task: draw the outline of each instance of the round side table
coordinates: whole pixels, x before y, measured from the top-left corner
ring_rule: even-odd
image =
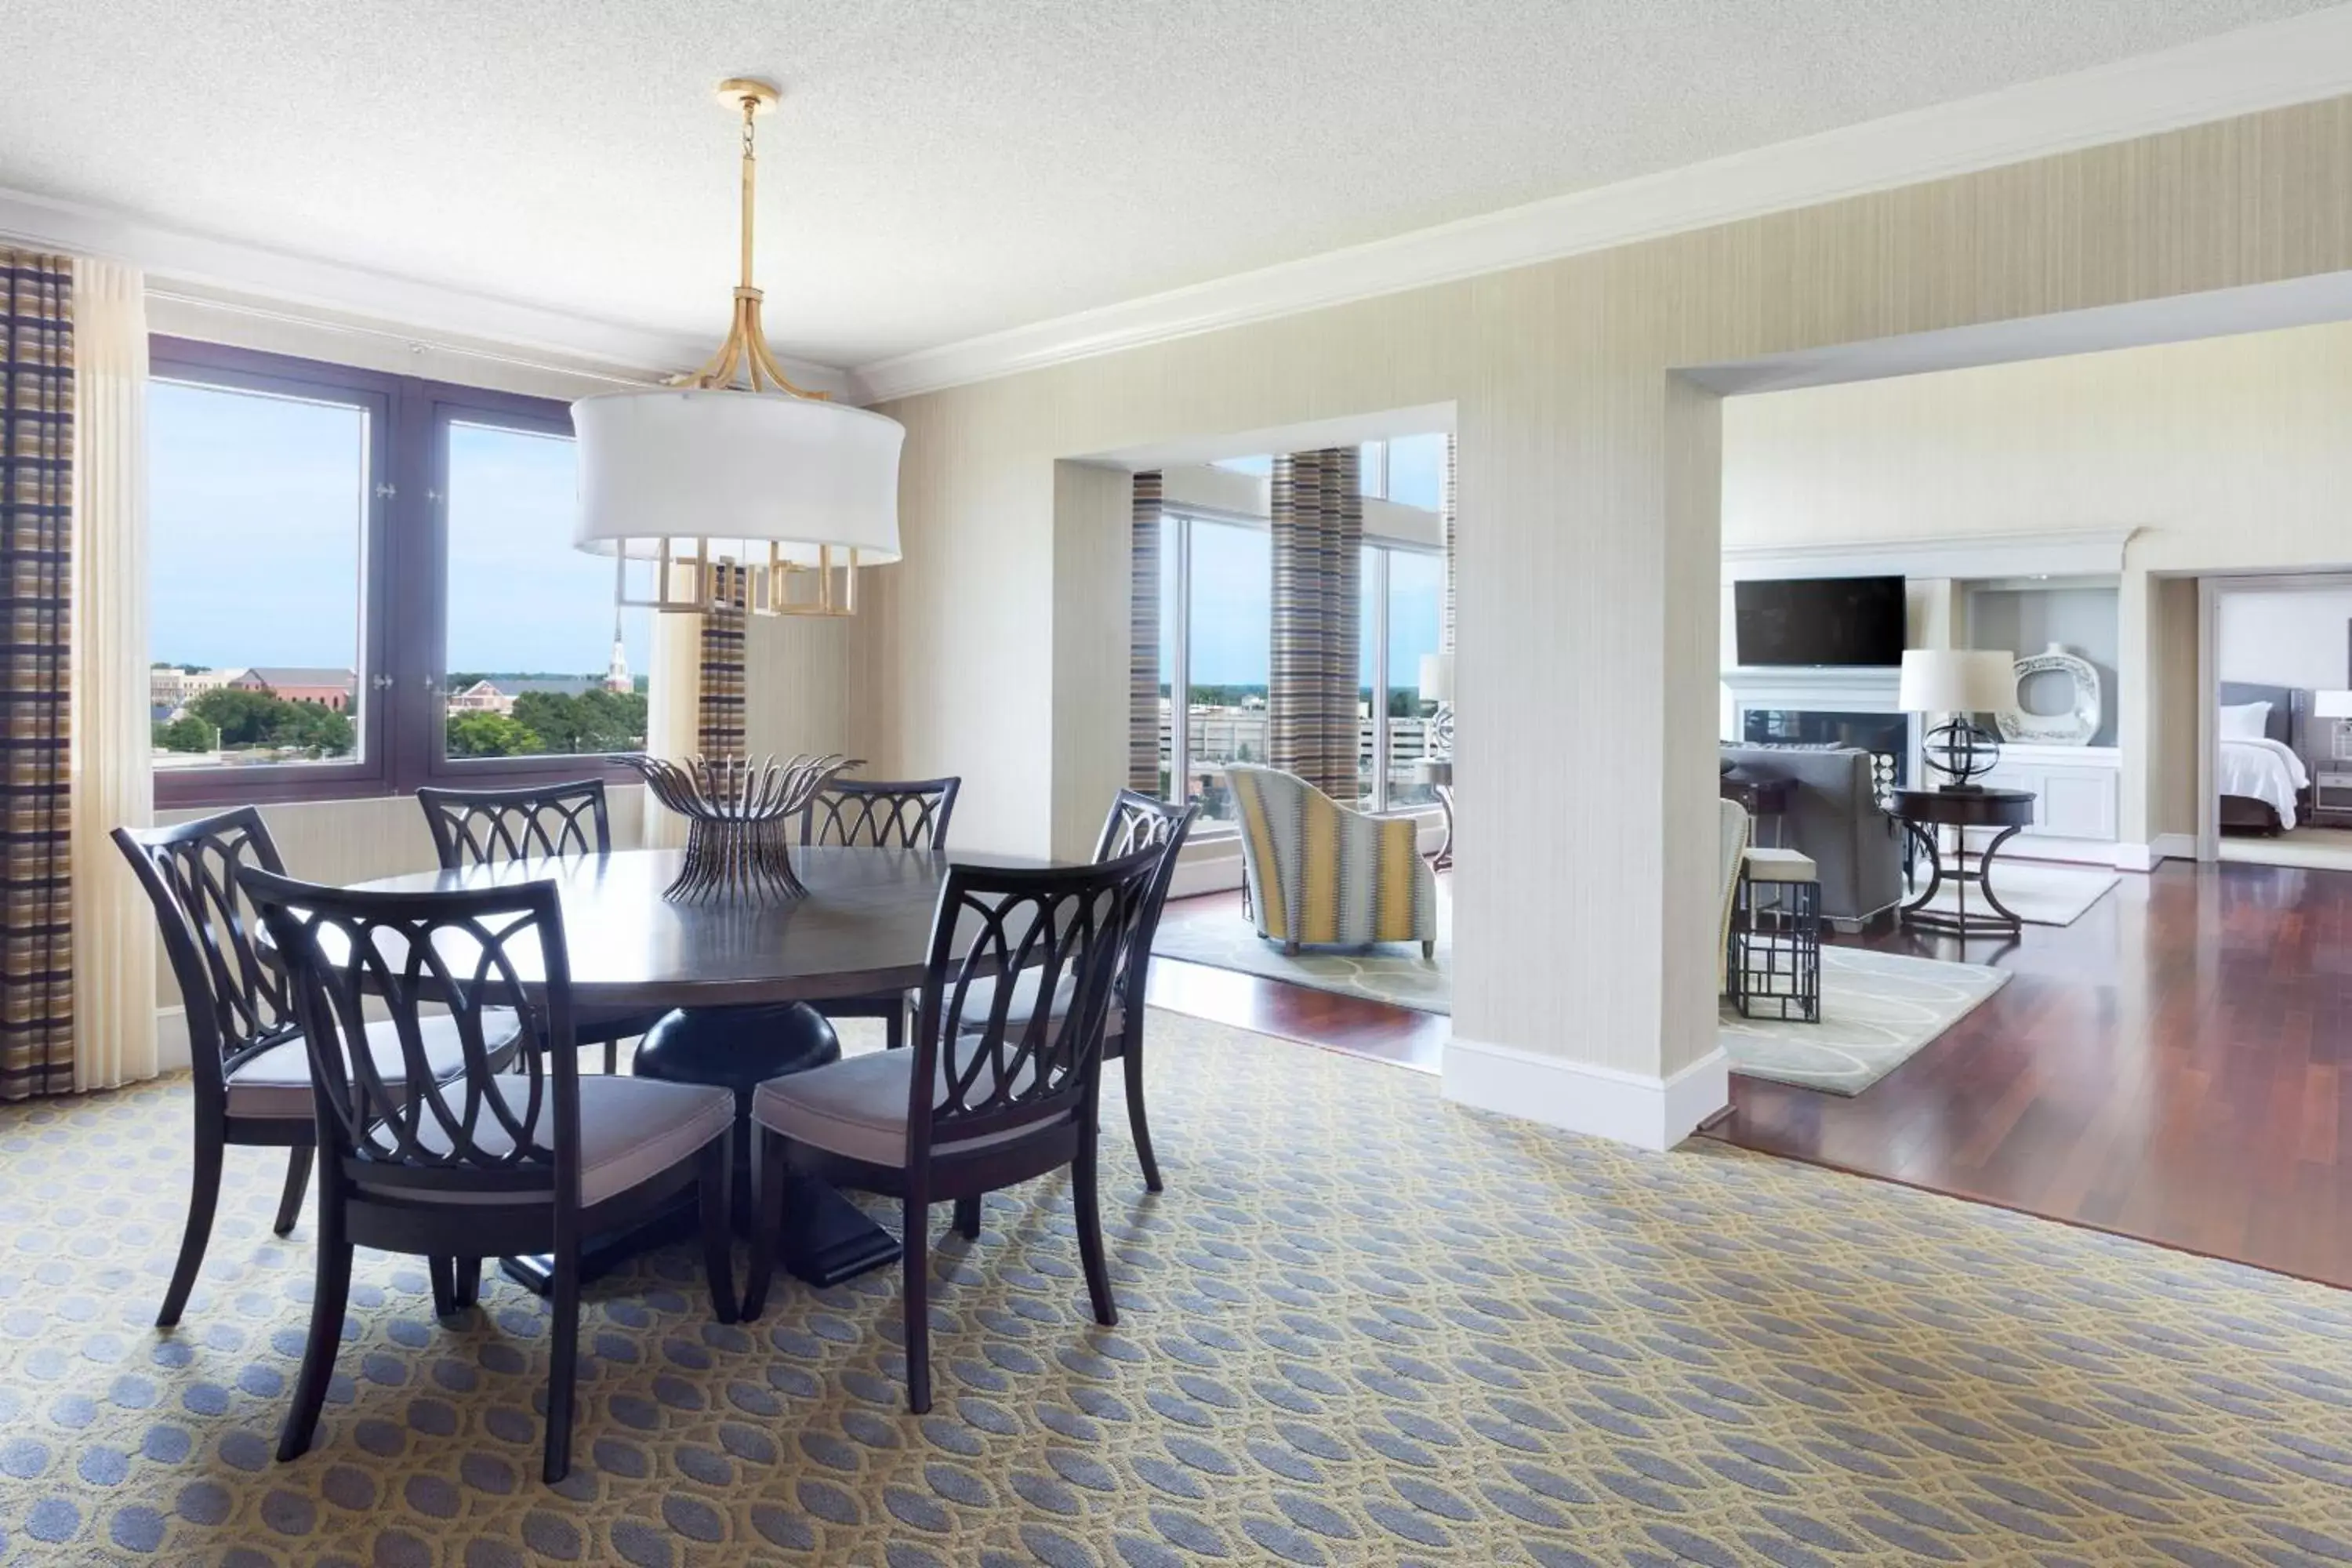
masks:
[[[1989,878],[2000,847],[2033,820],[2036,796],[2030,791],[1986,787],[1948,787],[1894,790],[1890,813],[1909,831],[1927,856],[1929,875],[1926,888],[1900,912],[1905,927],[1965,938],[1970,935],[2018,936],[2022,920],[2000,902]],[[1949,911],[1927,909],[1948,879],[1956,885],[1957,910]],[[1997,828],[1994,837],[1979,850],[1969,850],[1965,834],[1969,828]],[[1985,909],[1969,909],[1971,885],[1979,892]],[[1942,842],[1945,829],[1951,829],[1951,847],[1948,853]]]

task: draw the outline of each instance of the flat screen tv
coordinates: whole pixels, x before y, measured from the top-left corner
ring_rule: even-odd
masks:
[[[1890,667],[1899,665],[1906,640],[1905,579],[1899,575],[1837,578],[1738,581],[1734,584],[1736,654],[1742,667]]]

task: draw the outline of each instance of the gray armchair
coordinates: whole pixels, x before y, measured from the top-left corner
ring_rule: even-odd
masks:
[[[1793,786],[1788,810],[1778,825],[1780,845],[1802,852],[1816,863],[1822,886],[1822,912],[1826,919],[1851,923],[1865,921],[1895,907],[1905,896],[1903,828],[1882,810],[1876,798],[1871,752],[1857,749],[1811,749],[1724,745],[1721,757],[1753,778],[1786,778]],[[1754,834],[1769,839],[1773,829],[1759,820]]]

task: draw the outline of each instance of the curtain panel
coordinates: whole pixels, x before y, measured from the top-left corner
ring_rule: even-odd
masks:
[[[1128,781],[1130,789],[1156,796],[1161,792],[1160,728],[1160,598],[1163,540],[1163,489],[1161,473],[1154,471],[1133,476],[1130,597],[1130,700]],[[1171,722],[1181,721],[1185,705],[1171,691]]]
[[[1358,449],[1351,447],[1277,456],[1272,480],[1272,623],[1267,743],[1272,765],[1299,775],[1335,799],[1353,803],[1359,796],[1360,563],[1362,514]]]
[[[745,744],[745,621],[749,573],[730,563],[713,566],[713,602],[726,608],[707,608],[700,614],[698,740],[699,753],[711,760],[742,757]]]
[[[68,258],[0,248],[0,1100],[70,1091],[75,1069],[71,858],[71,510],[73,496],[74,368],[72,267]]]
[[[1456,601],[1457,435],[1448,432],[1444,441],[1440,508],[1444,558],[1444,572],[1440,637],[1440,650],[1450,654],[1455,650]]]
[[[148,331],[142,276],[135,269],[102,260],[74,261],[75,416],[71,585],[71,921],[74,941],[75,1088],[82,1091],[155,1077],[160,1068],[156,1026],[156,944],[152,908],[109,834],[114,826],[145,826],[152,821],[149,657],[147,440]]]

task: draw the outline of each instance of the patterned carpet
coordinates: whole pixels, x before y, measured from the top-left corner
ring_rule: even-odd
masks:
[[[535,1480],[544,1320],[537,1301],[501,1284],[483,1314],[436,1325],[420,1266],[362,1253],[341,1378],[312,1454],[281,1467],[269,1455],[305,1313],[308,1222],[286,1243],[267,1236],[276,1161],[240,1152],[208,1273],[178,1333],[148,1328],[179,1222],[184,1085],[0,1112],[0,1558],[26,1562],[496,1567],[533,1561],[688,1565],[741,1563],[1168,1565],[1179,1563],[2291,1564],[2352,1557],[2352,1300],[2327,1289],[1708,1144],[1654,1158],[1448,1107],[1429,1077],[1161,1015],[1151,1081],[1171,1191],[1147,1200],[1117,1143],[1108,1212],[1124,1319],[1109,1331],[1087,1321],[1062,1186],[1053,1181],[991,1201],[981,1241],[941,1260],[936,1413],[904,1414],[889,1278],[818,1295],[792,1289],[760,1325],[725,1330],[706,1321],[684,1256],[664,1257],[591,1302],[577,1468],[556,1492]]]

